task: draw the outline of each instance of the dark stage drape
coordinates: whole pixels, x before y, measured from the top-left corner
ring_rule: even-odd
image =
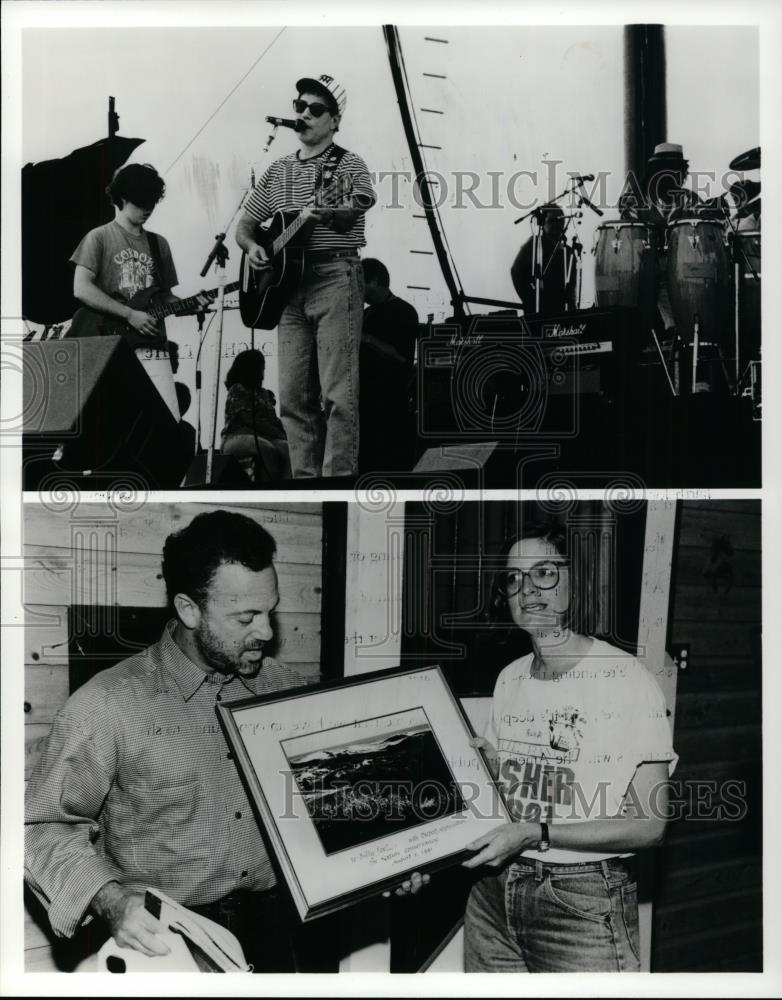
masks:
[[[113,219],[113,207],[104,190],[115,171],[145,139],[114,136],[75,150],[63,158],[25,164],[22,170],[22,300],[24,317],[32,322],[44,324],[60,323],[71,318],[77,305],[72,295],[73,266],[68,259],[84,235],[93,228]]]

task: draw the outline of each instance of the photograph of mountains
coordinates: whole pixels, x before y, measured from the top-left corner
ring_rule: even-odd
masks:
[[[464,803],[423,709],[417,708],[283,741],[282,746],[326,854],[332,854],[461,811]]]

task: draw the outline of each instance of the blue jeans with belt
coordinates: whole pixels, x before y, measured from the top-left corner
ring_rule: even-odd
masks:
[[[363,273],[358,255],[339,257],[313,254],[305,257],[303,280],[285,308],[278,327],[281,418],[287,434],[293,477],[342,476],[356,475],[358,466],[359,347],[363,314]]]
[[[560,865],[521,859],[498,874],[485,877],[472,888],[466,910],[464,936],[464,967],[467,972],[596,972],[640,970],[637,888],[631,859],[612,858],[607,860],[573,865]]]

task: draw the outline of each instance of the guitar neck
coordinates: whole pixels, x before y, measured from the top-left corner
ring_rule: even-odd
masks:
[[[276,256],[293,238],[297,234],[304,224],[303,216],[300,213],[293,222],[288,225],[273,242],[272,247],[272,255]]]
[[[299,231],[305,223],[305,221],[300,213],[279,235],[272,243],[272,255],[276,256]],[[337,191],[326,197],[316,201],[317,207],[338,207],[342,202]]]
[[[206,295],[210,300],[214,300],[219,294],[219,289],[213,289],[184,299],[178,299],[147,309],[148,314],[156,319],[161,319],[167,316],[185,314],[197,311],[199,304],[198,300],[200,295]],[[226,295],[239,288],[239,281],[227,284],[224,291]]]

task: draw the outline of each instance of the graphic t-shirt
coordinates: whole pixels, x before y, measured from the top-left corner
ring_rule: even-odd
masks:
[[[532,653],[509,664],[498,677],[485,737],[499,752],[499,780],[510,812],[516,820],[556,824],[613,818],[620,815],[621,806],[638,765],[647,762],[667,762],[669,777],[678,759],[674,753],[664,697],[653,677],[637,659],[603,641],[595,640],[585,657],[564,675],[531,675]],[[614,856],[617,852],[587,852],[552,849],[545,853],[525,851],[523,855],[555,863],[570,863]]]
[[[157,236],[160,254],[161,275],[157,275],[153,256],[146,231],[137,236],[125,231],[116,220],[88,232],[70,258],[71,262],[85,267],[95,274],[97,286],[112,298],[127,304],[137,292],[154,286],[167,291],[179,283],[168,241],[161,236]],[[165,330],[161,320],[158,324],[162,339],[160,346],[165,345]],[[158,346],[158,342],[145,338],[141,342],[148,347]]]

